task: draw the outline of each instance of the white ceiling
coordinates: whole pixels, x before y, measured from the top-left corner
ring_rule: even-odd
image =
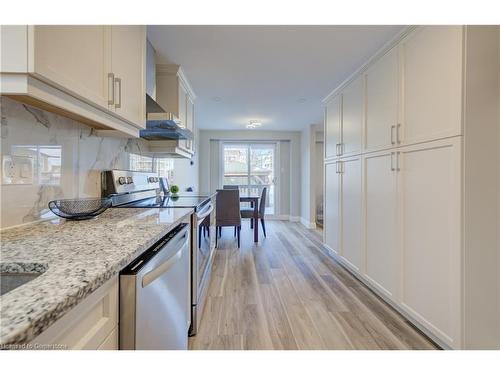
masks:
[[[263,124],[261,130],[299,130],[310,124],[323,122],[321,100],[333,89],[359,67],[384,44],[402,30],[402,26],[148,26],[148,37],[163,62],[181,65],[196,94],[196,122],[198,127],[204,129],[244,129],[249,120],[259,120]]]

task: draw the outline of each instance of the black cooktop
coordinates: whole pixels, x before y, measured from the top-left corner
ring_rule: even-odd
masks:
[[[191,195],[187,196],[184,195],[180,196],[158,196],[137,201],[130,202],[116,207],[133,208],[197,208],[202,206],[207,203],[210,199],[208,195],[202,196]]]

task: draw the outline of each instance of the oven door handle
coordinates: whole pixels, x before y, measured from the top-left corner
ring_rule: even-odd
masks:
[[[146,287],[171,268],[176,262],[182,258],[182,251],[184,250],[187,239],[187,234],[185,234],[181,237],[185,240],[182,245],[176,253],[169,258],[156,268],[150,271],[143,276],[142,281],[142,288]]]
[[[197,214],[197,220],[200,221],[204,219],[204,218],[208,216],[213,212],[214,208],[212,204],[213,203],[210,203],[206,205],[206,208],[205,208]]]

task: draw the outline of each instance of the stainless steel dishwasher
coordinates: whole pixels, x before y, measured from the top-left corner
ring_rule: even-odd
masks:
[[[120,349],[137,350],[164,350],[187,349],[188,343],[188,332],[190,325],[190,260],[189,225],[184,223],[178,226],[120,272]]]

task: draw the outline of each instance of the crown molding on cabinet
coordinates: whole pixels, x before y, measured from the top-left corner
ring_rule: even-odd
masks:
[[[357,69],[323,99],[322,102],[325,105],[345,87],[361,74],[365,71],[378,60],[405,38],[409,34],[420,26],[408,26],[394,37],[390,40],[373,55],[362,65]]]

